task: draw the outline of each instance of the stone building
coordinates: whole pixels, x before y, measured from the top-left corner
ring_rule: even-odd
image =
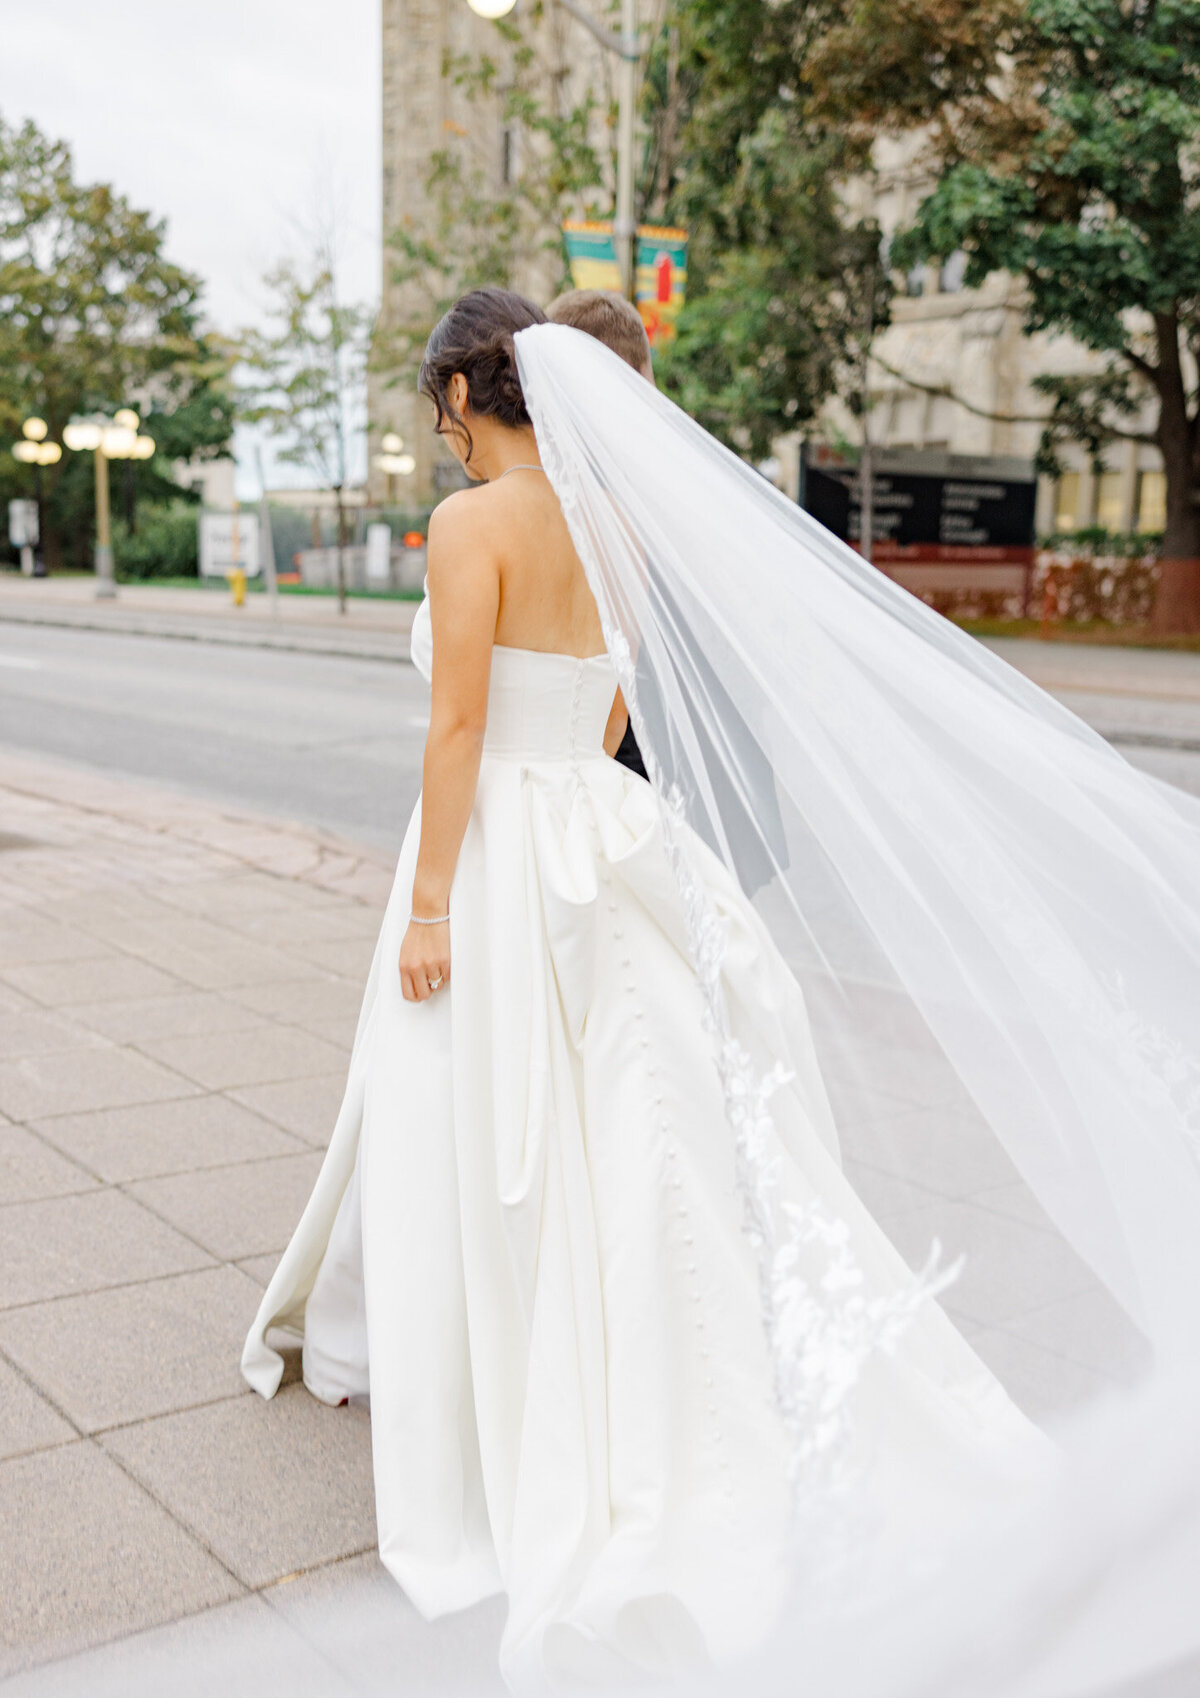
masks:
[[[476,15],[465,0],[382,0],[382,226],[384,239],[379,348],[386,350],[388,334],[428,308],[429,289],[396,280],[396,254],[388,245],[389,235],[403,227],[417,235],[429,229],[434,214],[426,188],[434,152],[451,149],[499,196],[524,164],[520,149],[532,145],[527,136],[503,122],[502,95],[512,76],[510,51],[495,25]],[[411,384],[390,382],[387,372],[376,370],[369,383],[371,499],[415,508],[429,503],[441,490],[458,486],[459,470],[432,434],[429,404],[412,392]],[[592,87],[606,104],[614,68],[605,53],[561,7],[550,3],[536,29],[521,19],[520,0],[512,15],[535,50],[533,75],[540,97],[548,103],[574,101],[582,89]],[[477,62],[484,54],[498,62],[494,95],[477,99],[444,71],[448,59],[466,56]],[[531,252],[513,279],[514,287],[545,300],[557,281],[552,264],[531,245]],[[409,477],[386,477],[375,464],[382,434],[396,432],[417,463]]]
[[[964,289],[961,253],[939,266],[918,267],[894,302],[891,325],[878,342],[870,374],[872,440],[883,447],[1034,458],[1047,402],[1031,385],[1039,374],[1080,375],[1101,368],[1103,359],[1068,336],[1024,335],[1021,281],[997,272],[980,289]],[[1039,479],[1037,525],[1039,535],[1100,524],[1110,531],[1159,530],[1164,524],[1165,481],[1157,448],[1131,442],[1112,442],[1105,453],[1103,472],[1097,477],[1083,448],[1062,448],[1063,477]],[[914,145],[881,142],[877,150],[878,177],[869,196],[865,186],[856,190],[860,210],[872,209],[886,233],[909,224],[928,185],[913,167]],[[844,406],[834,402],[826,409],[825,427],[852,442],[860,429]],[[1154,419],[1149,407],[1140,427],[1149,429]]]

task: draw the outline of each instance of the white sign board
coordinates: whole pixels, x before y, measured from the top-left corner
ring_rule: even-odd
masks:
[[[236,567],[241,567],[249,578],[258,576],[261,569],[259,519],[253,511],[233,512],[202,511],[199,520],[199,564],[201,576],[224,577]]]
[[[39,540],[37,502],[29,499],[14,499],[9,502],[8,510],[9,516],[8,520],[9,538],[11,545],[18,548],[36,546]]]
[[[387,584],[390,580],[391,529],[386,523],[373,523],[366,528],[366,577],[368,582]]]

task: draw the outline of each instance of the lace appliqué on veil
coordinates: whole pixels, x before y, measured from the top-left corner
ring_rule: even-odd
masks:
[[[814,1198],[801,1208],[779,1196],[780,1145],[769,1101],[793,1076],[779,1063],[764,1074],[730,1029],[722,980],[726,930],[688,855],[685,799],[677,784],[665,787],[638,709],[635,664],[625,635],[605,626],[606,641],[650,776],[660,798],[665,844],[684,909],[690,955],[702,992],[734,1145],[736,1179],[745,1209],[745,1228],[758,1256],[761,1311],[770,1354],[776,1403],[788,1437],[790,1481],[797,1517],[819,1510],[822,1500],[852,1483],[848,1460],[854,1425],[852,1396],[866,1362],[876,1350],[894,1351],[914,1313],[958,1279],[964,1261],[942,1267],[940,1246],[935,1239],[924,1265],[904,1288],[884,1296],[868,1296],[864,1276],[851,1248],[849,1228]]]

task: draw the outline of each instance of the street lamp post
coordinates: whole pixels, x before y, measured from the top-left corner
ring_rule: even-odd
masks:
[[[619,57],[616,200],[613,234],[622,292],[631,301],[635,292],[634,133],[636,81],[635,70],[642,53],[637,34],[636,0],[621,0],[621,34],[616,34],[597,23],[578,0],[557,0],[605,49]],[[517,0],[467,0],[472,10],[485,19],[494,20],[508,15]]]
[[[45,576],[44,554],[36,551],[44,548],[42,467],[56,463],[61,459],[62,449],[58,443],[48,439],[48,426],[43,419],[35,416],[26,419],[22,426],[22,439],[12,446],[13,455],[20,462],[34,465],[35,475],[35,495],[37,519],[37,535],[33,543],[22,547],[22,570],[25,575]]]
[[[398,476],[410,476],[416,468],[415,458],[411,454],[403,452],[403,441],[396,433],[390,432],[382,436],[381,445],[383,452],[375,457],[375,465],[384,472],[386,480],[385,499],[389,504],[395,499],[394,479]]]
[[[96,578],[95,596],[99,599],[108,599],[117,595],[111,536],[108,464],[111,459],[148,459],[155,453],[155,442],[150,436],[138,434],[139,415],[131,409],[122,408],[110,419],[99,417],[72,421],[63,431],[64,444],[73,451],[92,451],[94,455],[96,524],[95,566]]]

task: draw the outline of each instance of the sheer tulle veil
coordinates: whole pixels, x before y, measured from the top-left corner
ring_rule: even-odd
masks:
[[[822,1693],[1085,1692],[1200,1647],[1200,808],[1140,773],[1062,706],[860,560],[591,338],[546,324],[516,336],[517,360],[539,447],[599,603],[607,640],[660,801],[727,1099],[732,1155],[761,1262],[763,1311],[793,1455],[799,1546],[818,1520],[868,1587],[813,1587],[813,1564],[797,1582],[797,1609],[756,1681],[790,1691],[801,1669]],[[1002,1494],[957,1492],[958,1514],[931,1513],[915,1486],[904,1540],[883,1538],[854,1424],[876,1351],[891,1350],[932,1295],[1054,1439],[1040,1468]],[[770,1058],[745,1047],[721,977],[724,939],[694,869],[714,853],[741,879],[802,987],[847,1169],[915,1271],[904,1293],[871,1291],[827,1212],[782,1205],[775,1193],[771,1096],[782,1085]],[[821,1246],[826,1276],[805,1278],[803,1248]]]

